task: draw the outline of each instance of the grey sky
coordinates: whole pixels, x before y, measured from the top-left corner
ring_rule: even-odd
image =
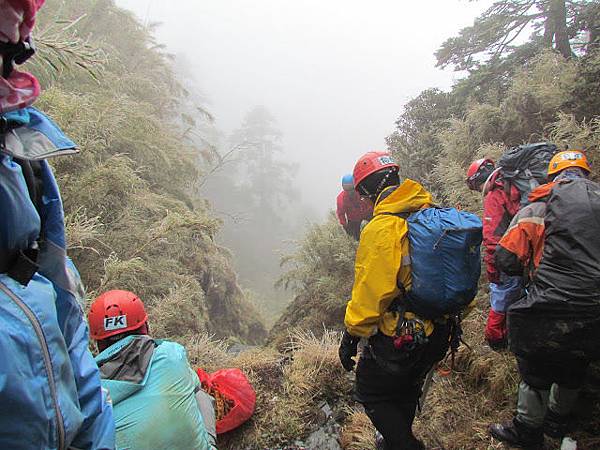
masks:
[[[142,20],[163,23],[157,31],[158,41],[166,44],[170,52],[183,53],[190,64],[221,130],[227,133],[238,127],[244,115],[251,107],[261,104],[268,108],[276,118],[283,133],[286,157],[301,164],[297,182],[305,200],[322,213],[334,206],[342,174],[351,171],[356,158],[366,151],[385,148],[384,138],[393,131],[395,121],[405,103],[424,89],[430,87],[449,88],[456,76],[453,72],[436,69],[433,53],[444,40],[471,22],[491,1],[472,2],[453,0],[300,0],[296,1],[284,0],[117,0],[118,4],[134,11]]]

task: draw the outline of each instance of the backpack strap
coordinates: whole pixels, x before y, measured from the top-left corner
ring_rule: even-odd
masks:
[[[6,139],[6,135],[9,130],[9,126],[8,121],[3,115],[0,115],[0,152],[4,152],[6,148],[5,145]]]
[[[442,368],[441,363],[438,367],[438,373],[445,378],[451,374],[455,367],[455,357],[461,343],[465,345],[470,350],[472,350],[470,346],[463,340],[462,317],[460,313],[449,317],[448,316],[449,338],[449,348],[447,353],[443,360],[443,364],[449,368]],[[450,357],[450,361],[449,366],[447,363],[448,357]]]
[[[410,215],[414,213],[415,212],[405,212],[395,213],[387,212],[383,212],[376,215],[384,215],[395,216],[403,219],[406,220],[410,217]]]
[[[9,258],[12,256],[12,259],[5,261],[6,269],[0,268],[0,270],[25,287],[33,277],[39,268],[39,264],[37,262],[39,254],[39,247],[36,241],[31,247],[25,250],[19,250],[16,255],[12,255],[9,252]]]
[[[403,321],[404,315],[407,311],[407,305],[405,299],[406,290],[403,284],[398,281],[398,286],[401,292],[398,296],[393,299],[388,308],[387,311],[394,312],[398,313],[398,326]],[[384,215],[395,216],[407,220],[413,212],[405,212],[395,213],[387,212],[383,212],[376,215]]]
[[[13,158],[13,161],[21,166],[22,171],[28,190],[30,198],[41,218],[43,188],[42,165],[40,161],[32,160],[28,160],[17,158]]]
[[[40,220],[42,222],[39,238],[31,244],[29,248],[12,252],[8,252],[0,257],[0,273],[5,273],[16,281],[23,285],[27,285],[39,268],[38,260],[40,244],[39,246],[40,239],[43,234],[43,220]],[[30,161],[13,157],[13,161],[21,167],[30,198],[38,213],[42,219],[41,209],[43,204],[42,200],[43,190],[42,166],[40,161]]]

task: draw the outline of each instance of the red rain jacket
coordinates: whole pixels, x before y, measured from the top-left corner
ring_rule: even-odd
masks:
[[[340,224],[344,226],[349,222],[359,222],[363,220],[370,220],[373,213],[373,207],[367,200],[363,200],[356,191],[342,191],[337,198],[337,216]]]
[[[517,188],[512,185],[506,185],[500,178],[501,173],[498,169],[490,176],[489,180],[485,183],[483,193],[484,197],[483,204],[483,241],[485,248],[484,260],[486,264],[488,281],[494,283],[498,283],[500,274],[496,266],[494,257],[496,248],[500,240],[508,228],[512,219],[519,210],[520,206],[520,194]]]

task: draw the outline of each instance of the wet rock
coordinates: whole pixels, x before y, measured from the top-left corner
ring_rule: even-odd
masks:
[[[256,346],[244,345],[245,344],[236,343],[232,345],[227,349],[227,353],[233,355],[237,355],[243,352],[256,348]]]
[[[324,402],[320,407],[320,411],[323,425],[311,433],[305,440],[294,443],[300,448],[308,450],[341,450],[338,440],[340,426],[335,420],[333,410],[327,402]]]
[[[305,445],[308,450],[341,450],[338,440],[338,431],[339,427],[336,423],[335,426],[321,428],[311,434],[305,441]]]

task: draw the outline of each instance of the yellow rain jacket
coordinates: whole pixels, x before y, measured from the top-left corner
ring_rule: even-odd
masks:
[[[376,334],[378,329],[386,335],[394,337],[399,313],[387,311],[393,299],[400,295],[400,284],[408,291],[411,287],[411,271],[409,250],[408,227],[407,221],[399,217],[381,213],[394,213],[413,212],[432,205],[432,196],[417,182],[407,179],[400,186],[388,188],[381,193],[374,209],[374,217],[362,231],[355,261],[355,278],[351,299],[347,305],[345,316],[345,325],[351,336],[368,337]],[[424,319],[425,335],[430,335],[433,330],[433,322]],[[404,318],[411,319],[416,316],[408,311]]]

